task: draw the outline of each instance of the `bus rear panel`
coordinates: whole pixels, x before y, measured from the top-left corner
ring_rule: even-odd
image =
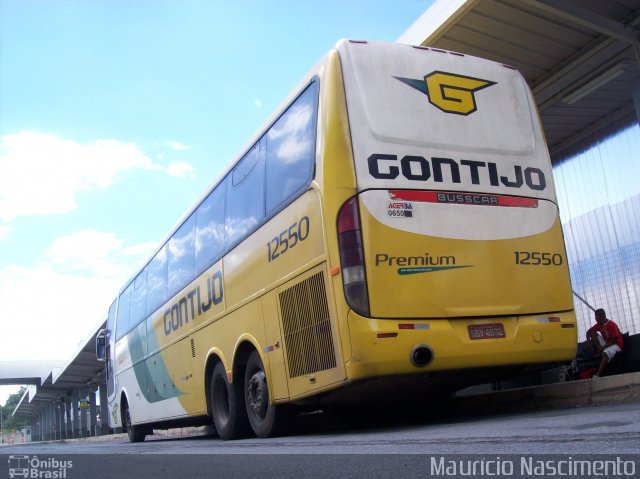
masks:
[[[343,42],[340,47],[357,185],[352,199],[344,204],[337,221],[345,298],[351,309],[348,319],[352,350],[346,373],[351,380],[383,375],[477,369],[483,369],[556,363],[572,359],[575,354],[576,330],[568,268],[549,158],[533,99],[523,78],[513,67],[445,51],[406,46]]]

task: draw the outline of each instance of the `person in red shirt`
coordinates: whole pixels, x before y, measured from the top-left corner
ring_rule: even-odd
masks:
[[[602,375],[607,365],[614,357],[617,353],[621,352],[624,346],[623,342],[622,335],[616,323],[606,317],[606,313],[604,309],[597,309],[595,313],[596,324],[587,331],[587,340],[590,341],[596,352],[594,356],[601,356],[602,358],[597,371],[594,377],[598,377]]]

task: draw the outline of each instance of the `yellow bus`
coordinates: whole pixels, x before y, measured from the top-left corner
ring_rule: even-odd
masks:
[[[358,41],[341,41],[325,56],[160,245],[155,254],[122,289],[108,312],[107,328],[98,335],[98,356],[106,360],[110,427],[127,429],[131,441],[140,441],[154,429],[181,424],[214,424],[219,436],[229,440],[252,432],[262,438],[282,433],[296,404],[357,404],[386,397],[416,399],[574,358],[576,345],[576,322],[550,161],[533,98],[522,76],[512,67],[461,54],[431,48]]]

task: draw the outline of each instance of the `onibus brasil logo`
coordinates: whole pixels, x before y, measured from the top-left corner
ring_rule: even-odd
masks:
[[[439,109],[444,112],[462,115],[466,116],[476,111],[477,107],[474,93],[481,90],[496,84],[496,82],[462,75],[439,71],[435,71],[423,77],[425,79],[415,79],[399,77],[393,77],[400,81],[427,95],[430,103]]]
[[[49,457],[45,459],[40,459],[36,456],[31,457],[27,455],[12,455],[8,456],[9,476],[12,479],[17,477],[45,479],[67,479],[67,470],[73,468],[73,464],[71,460],[61,460]]]

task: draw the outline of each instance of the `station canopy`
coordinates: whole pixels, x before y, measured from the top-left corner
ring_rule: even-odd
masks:
[[[640,104],[639,66],[640,50],[640,0],[437,0],[400,38],[397,42],[432,47],[482,57],[515,67],[522,73],[532,90],[539,110],[551,156],[555,163],[590,146],[638,121],[632,94],[635,87],[636,101]]]
[[[4,376],[5,384],[30,384],[13,412],[15,417],[33,417],[41,410],[53,404],[61,404],[70,399],[73,391],[77,391],[85,397],[100,384],[105,382],[105,363],[96,359],[95,342],[99,330],[105,327],[106,323],[102,322],[91,336],[79,344],[77,349],[68,360],[57,364],[50,362],[48,366],[41,370],[43,375],[37,376],[31,372],[27,373],[23,372],[20,377],[6,373],[0,376],[0,381]],[[3,371],[12,371],[5,361],[2,365]]]

